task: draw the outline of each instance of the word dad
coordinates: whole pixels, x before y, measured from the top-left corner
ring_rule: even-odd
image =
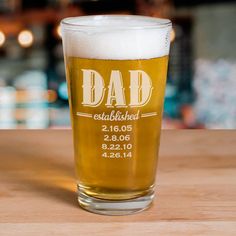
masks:
[[[125,89],[123,85],[123,81],[122,74],[119,70],[112,70],[110,75],[109,82],[107,88],[105,87],[104,80],[100,73],[94,70],[88,69],[82,69],[83,75],[83,86],[82,84],[83,92],[83,99],[82,103],[84,106],[95,107],[99,106],[104,100],[106,101],[105,106],[110,107],[127,107],[127,99],[125,96]],[[139,107],[143,106],[149,102],[152,92],[152,82],[150,78],[147,73],[141,70],[129,70],[130,77],[129,96],[129,101],[128,105],[131,107]]]

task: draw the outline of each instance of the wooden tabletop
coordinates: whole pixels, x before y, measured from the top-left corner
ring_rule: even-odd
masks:
[[[107,235],[111,236],[156,235],[236,235],[236,131],[209,131],[203,130],[163,131],[162,135],[160,156],[157,177],[157,194],[154,204],[150,209],[138,214],[126,216],[105,216],[89,213],[79,208],[76,198],[73,163],[72,136],[70,130],[14,131],[6,131],[0,130],[0,236],[57,235],[95,235],[102,236]]]

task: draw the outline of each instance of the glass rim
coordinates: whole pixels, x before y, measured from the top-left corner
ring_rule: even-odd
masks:
[[[124,29],[150,29],[167,28],[172,26],[171,20],[163,18],[158,18],[146,16],[136,15],[89,15],[87,16],[68,17],[63,19],[62,18],[61,23],[62,29],[68,30],[72,30],[91,29],[91,30],[96,29],[96,30],[101,29],[111,29],[115,30]],[[104,24],[97,25],[95,24],[88,24],[87,22],[83,24],[84,19],[85,20],[91,20],[91,22],[96,21],[103,20],[106,19],[124,19],[124,25],[108,24],[110,25]],[[144,22],[147,24],[139,25],[138,24],[138,23],[134,25],[130,25],[126,24],[125,26],[125,21],[129,21],[127,20],[135,20],[140,21],[140,23]]]

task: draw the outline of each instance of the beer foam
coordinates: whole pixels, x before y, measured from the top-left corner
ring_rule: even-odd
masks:
[[[169,54],[171,22],[169,20],[142,16],[132,16],[109,15],[105,16],[93,16],[73,17],[64,19],[61,24],[62,28],[62,34],[64,51],[67,56],[96,59],[112,59],[116,60],[135,59],[146,59],[165,56]]]

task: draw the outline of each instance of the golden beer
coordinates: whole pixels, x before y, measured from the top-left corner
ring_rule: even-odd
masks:
[[[71,57],[67,58],[67,76],[70,90],[72,119],[75,151],[75,161],[79,187],[87,194],[98,198],[114,200],[115,199],[128,199],[144,195],[152,188],[154,183],[159,143],[162,112],[165,86],[168,58],[168,56],[143,60],[106,60],[86,59]],[[105,105],[106,99],[97,107],[84,107],[82,104],[83,69],[92,69],[99,73],[104,79],[104,84],[108,86],[111,72],[114,68],[122,73],[123,87],[129,88],[130,78],[129,70],[141,69],[151,77],[153,90],[151,98],[146,106],[132,108],[128,106],[123,108],[108,107]],[[94,119],[95,114],[110,114],[112,111],[124,113],[125,110],[132,114],[139,114],[139,118],[134,120],[117,121],[101,120]],[[125,88],[124,94],[128,105],[130,96],[130,90]]]
[[[86,17],[69,18],[62,21],[63,42],[72,126],[78,191],[78,199],[80,206],[90,211],[103,214],[116,215],[127,214],[145,209],[151,204],[154,196],[154,188],[159,146],[162,115],[168,62],[169,42],[169,36],[171,25],[170,20],[154,19],[149,17],[131,16],[90,16]]]

